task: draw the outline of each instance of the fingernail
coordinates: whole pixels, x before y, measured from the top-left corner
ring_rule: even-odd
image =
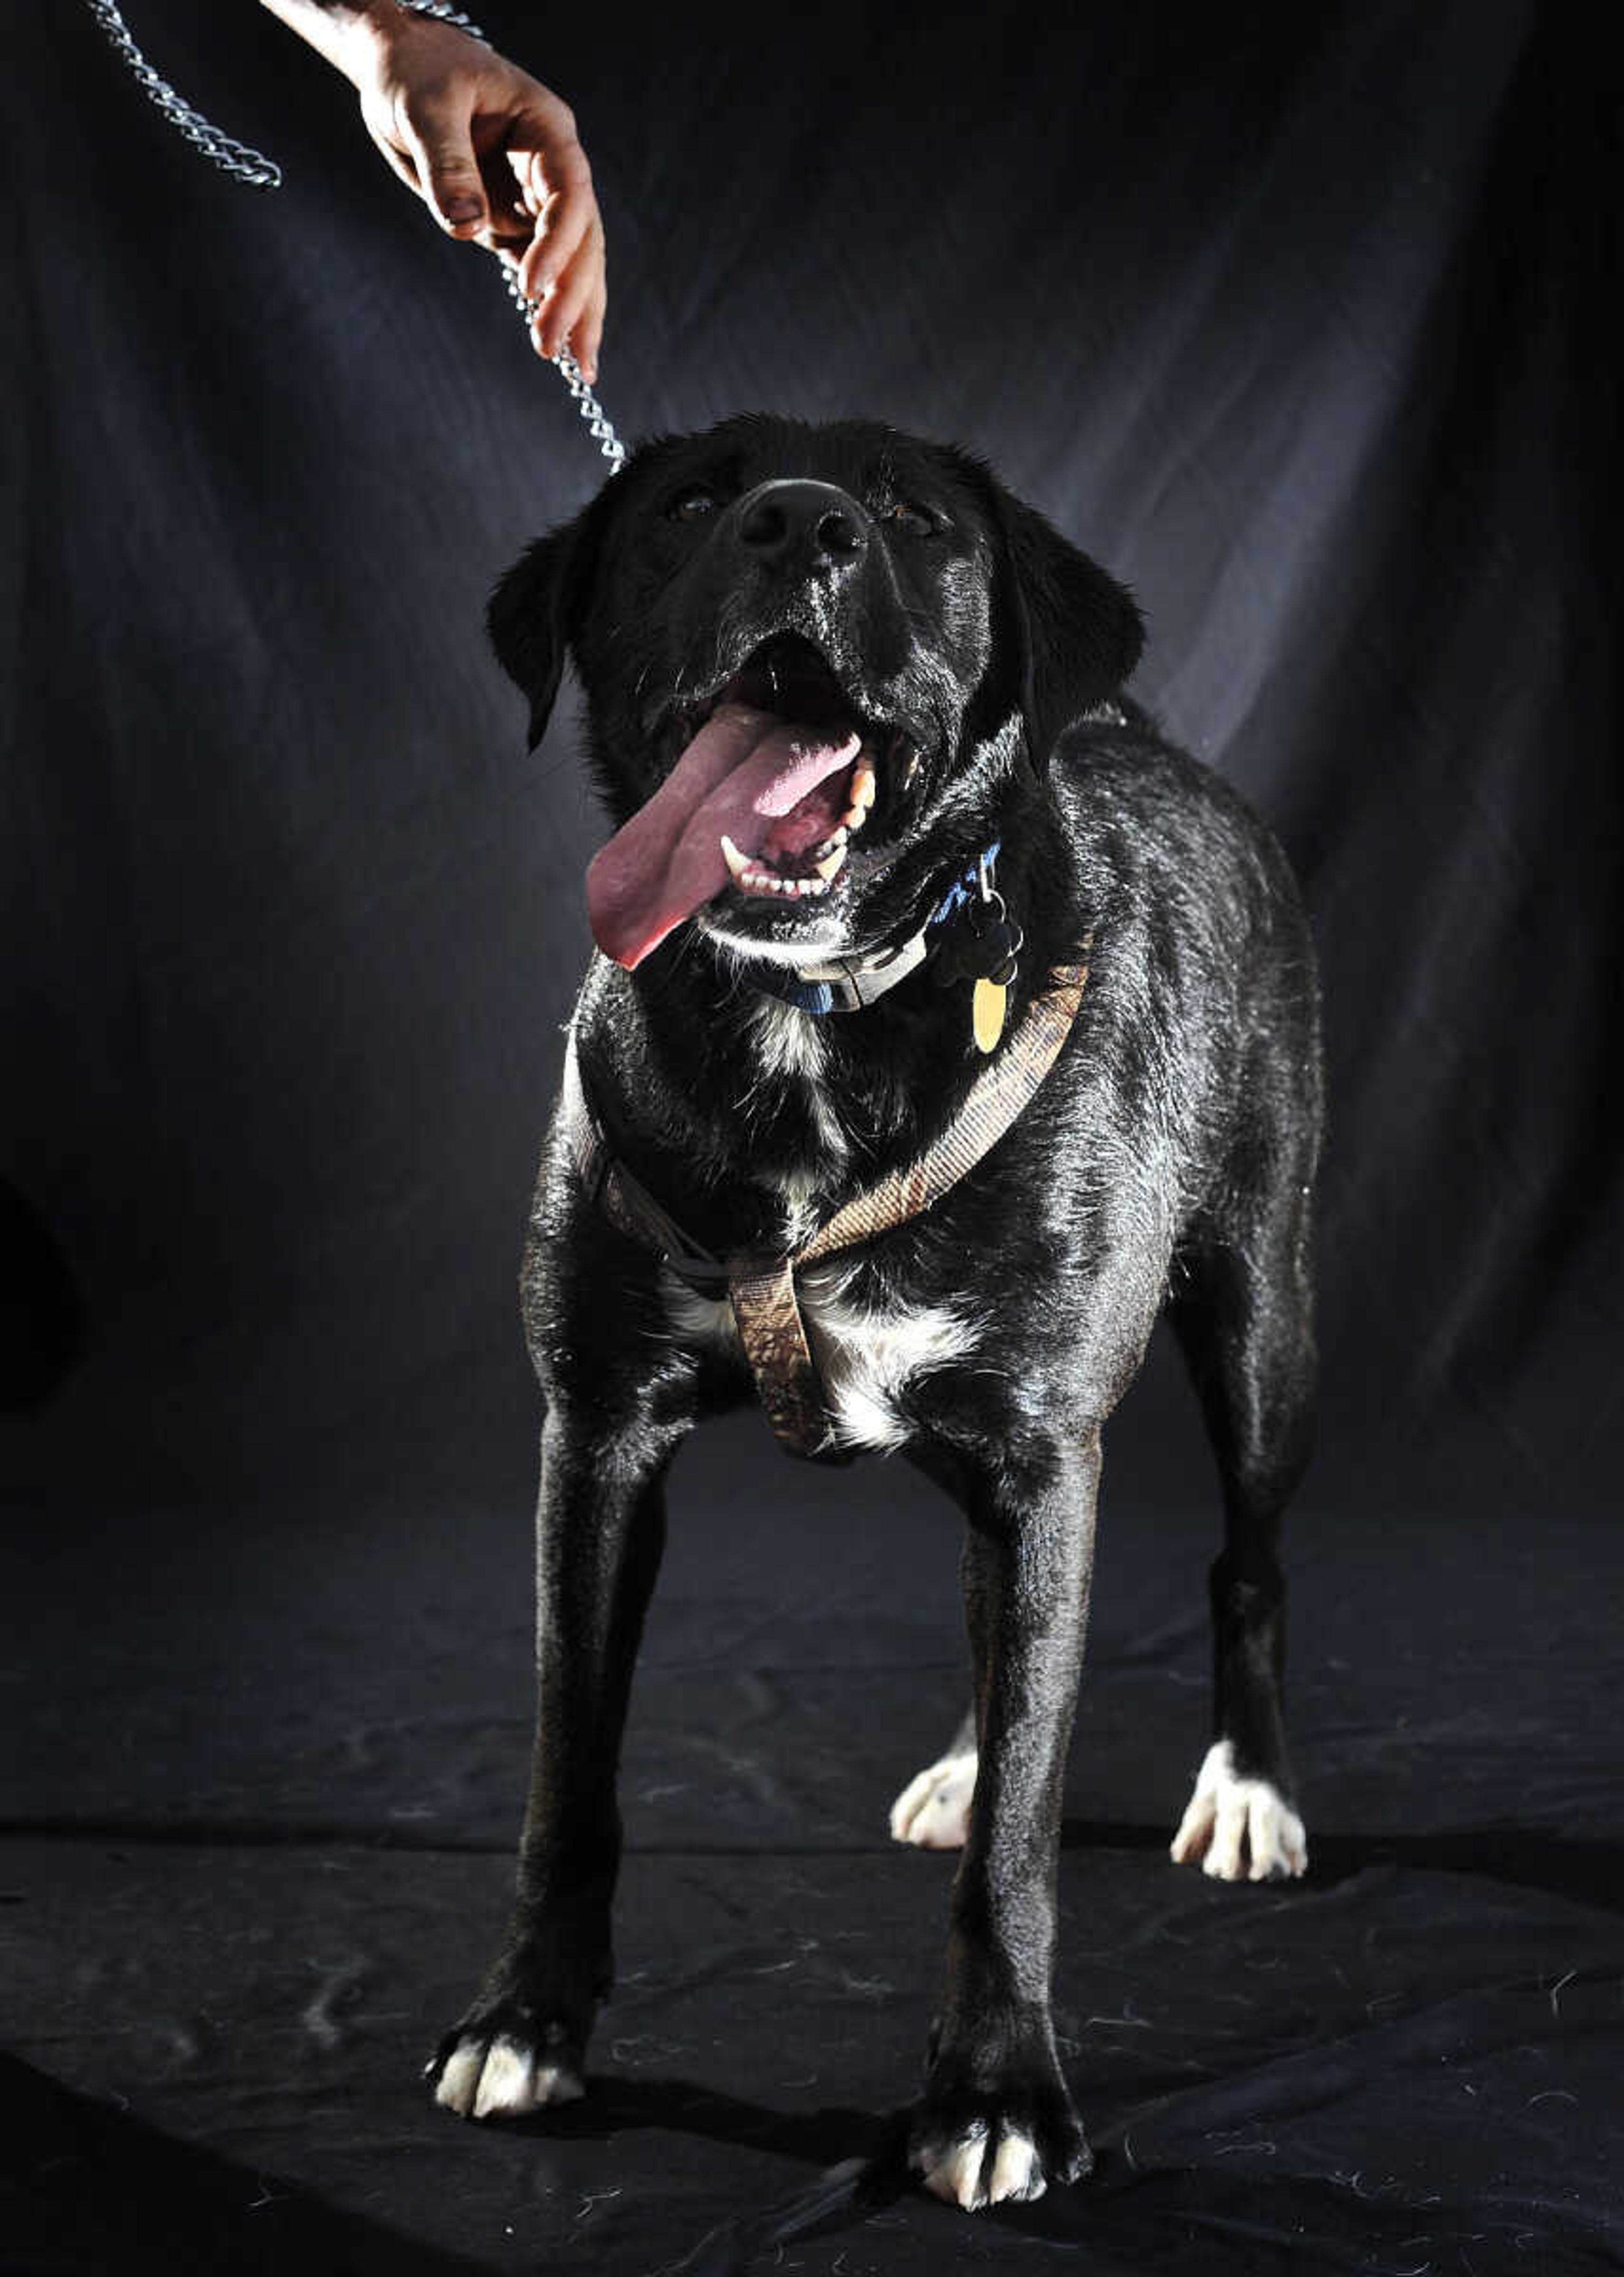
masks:
[[[446,218],[454,223],[462,223],[480,217],[483,208],[478,197],[470,194],[449,197],[444,201],[443,210]]]

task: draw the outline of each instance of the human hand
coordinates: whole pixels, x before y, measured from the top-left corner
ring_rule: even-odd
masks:
[[[530,328],[538,352],[550,358],[567,346],[587,380],[595,380],[606,304],[604,233],[587,158],[567,104],[525,72],[455,27],[398,8],[373,6],[356,15],[335,60],[358,89],[366,128],[395,172],[422,197],[448,234],[479,243],[512,265],[527,298],[543,303]]]

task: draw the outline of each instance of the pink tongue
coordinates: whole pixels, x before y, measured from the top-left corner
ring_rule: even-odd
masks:
[[[725,833],[746,856],[762,850],[772,818],[786,815],[820,781],[854,760],[861,738],[850,730],[837,742],[827,730],[795,725],[739,703],[720,705],[682,753],[662,787],[596,855],[586,877],[588,913],[596,940],[607,956],[631,970],[676,926],[728,883],[729,873],[719,840]]]

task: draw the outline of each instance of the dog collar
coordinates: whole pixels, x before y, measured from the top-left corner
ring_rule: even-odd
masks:
[[[825,964],[789,970],[763,963],[746,966],[743,976],[748,986],[816,1016],[866,1009],[919,967],[947,940],[960,910],[974,898],[991,901],[993,865],[1000,846],[996,839],[951,886],[917,932],[869,958],[838,959]],[[1128,717],[1118,703],[1102,700],[1081,715],[1078,725],[1125,726]],[[976,1033],[983,1050],[990,1049],[1002,1022],[1001,1003],[995,1016],[989,1011],[986,1029],[978,1017]],[[1014,946],[1019,948],[1019,927],[1013,929]]]
[[[865,1009],[924,963],[938,945],[959,910],[982,889],[1000,849],[996,839],[949,887],[922,927],[906,939],[869,957],[838,959],[824,964],[789,971],[763,963],[747,966],[743,976],[748,986],[814,1015]]]

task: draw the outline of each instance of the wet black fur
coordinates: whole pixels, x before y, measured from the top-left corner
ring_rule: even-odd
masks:
[[[904,728],[923,754],[912,788],[885,780],[844,902],[850,942],[872,946],[915,926],[944,884],[996,835],[1001,888],[1028,937],[1010,1014],[1092,934],[1091,975],[1070,1043],[1025,1117],[937,1208],[860,1252],[850,1301],[952,1306],[979,1327],[970,1358],[914,1380],[901,1397],[914,1460],[959,1501],[968,1519],[963,1565],[982,1757],[970,1836],[954,1888],[947,1970],[915,2131],[917,2145],[1004,2115],[1033,2131],[1051,2179],[1084,2172],[1089,2158],[1057,2061],[1048,2010],[1061,1776],[1082,1650],[1102,1427],[1132,1379],[1167,1301],[1204,1405],[1224,1489],[1225,1547],[1213,1569],[1217,1734],[1290,1795],[1280,1707],[1284,1589],[1277,1552],[1282,1509],[1306,1462],[1312,1429],[1311,1197],[1320,1135],[1321,1080],[1313,950],[1285,857],[1241,801],[1119,693],[1140,651],[1139,616],[1124,591],[968,455],[856,423],[823,429],[754,418],[643,447],[574,522],[534,546],[497,590],[489,617],[497,653],[544,726],[568,648],[586,690],[593,769],[617,824],[645,800],[713,692],[769,633],[814,637],[864,713]],[[523,1289],[530,1345],[547,1401],[540,1523],[540,1731],[512,1931],[478,1998],[452,2034],[545,2038],[577,2063],[611,1972],[609,1907],[620,1847],[614,1770],[632,1664],[661,1548],[664,1468],[693,1422],[751,1397],[743,1366],[673,1335],[656,1261],[589,1206],[554,1133],[537,1195]],[[725,894],[630,974],[596,959],[577,1011],[577,1049],[616,1151],[690,1232],[720,1254],[787,1245],[778,1176],[811,1165],[820,1216],[944,1129],[975,1072],[967,992],[918,973],[866,1011],[822,1019],[822,1096],[849,1150],[830,1156],[801,1080],[770,1074],[759,1052],[758,998],[710,927],[728,902],[741,937],[792,943],[805,918]],[[739,528],[757,484],[791,476],[835,484],[852,502],[857,554],[753,553]],[[1115,696],[1110,724],[1067,724]]]

